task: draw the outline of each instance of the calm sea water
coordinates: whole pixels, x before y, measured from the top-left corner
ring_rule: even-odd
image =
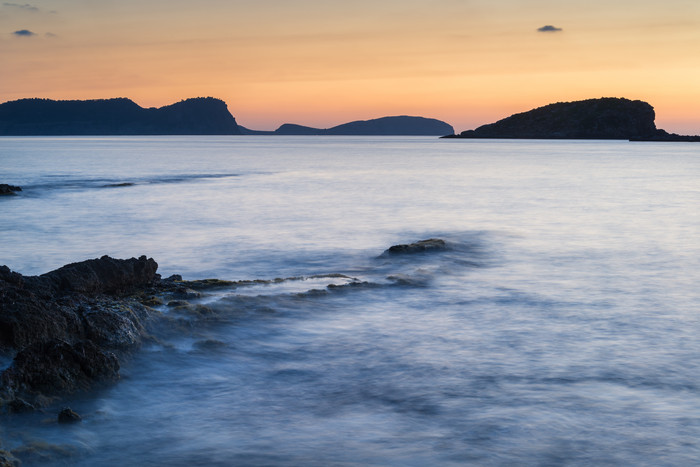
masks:
[[[0,138],[0,182],[23,186],[20,196],[0,198],[0,263],[26,275],[43,273],[67,263],[109,254],[114,257],[153,256],[164,276],[179,272],[186,278],[267,279],[301,276],[304,280],[218,291],[201,299],[219,313],[216,320],[196,322],[188,332],[169,334],[125,362],[120,383],[86,394],[79,394],[45,412],[1,417],[0,447],[13,451],[28,465],[397,465],[700,465],[700,145],[584,141],[454,141],[429,138],[263,137],[142,137],[134,138]],[[379,256],[389,246],[434,237],[444,238],[452,248],[437,254],[397,258]],[[85,417],[79,425],[58,426],[54,415],[66,404]],[[326,289],[329,284],[345,285],[349,279],[312,276],[336,273],[353,277],[366,285]]]

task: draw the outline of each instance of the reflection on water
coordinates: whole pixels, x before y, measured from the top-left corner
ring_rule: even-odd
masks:
[[[109,465],[693,465],[699,457],[700,417],[698,319],[700,255],[697,180],[700,164],[690,145],[632,145],[613,142],[467,142],[453,145],[426,139],[248,139],[80,139],[62,142],[56,150],[68,159],[60,170],[71,179],[122,181],[177,177],[182,174],[239,174],[165,184],[138,184],[120,189],[49,190],[0,202],[1,259],[23,273],[38,273],[64,263],[103,254],[156,257],[163,273],[237,280],[266,279],[272,281],[213,290],[190,303],[208,307],[206,317],[163,307],[170,317],[187,319],[187,326],[154,329],[159,338],[124,363],[119,384],[72,396],[44,412],[0,417],[1,448],[13,450],[26,464]],[[40,168],[36,174],[18,157],[10,160],[7,182],[22,185],[24,172],[39,187],[56,162],[42,154],[43,141],[14,140]],[[447,239],[448,250],[417,255],[381,256],[387,246],[433,237]],[[54,416],[64,403],[84,416],[81,424],[59,427]]]

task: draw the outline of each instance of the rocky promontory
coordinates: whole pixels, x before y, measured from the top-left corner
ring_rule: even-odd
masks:
[[[548,105],[525,112],[516,114],[493,123],[481,126],[473,130],[468,130],[456,135],[446,136],[453,138],[539,139],[589,139],[655,141],[696,141],[700,138],[671,134],[656,128],[654,108],[646,102],[621,98],[601,98],[570,102],[562,102]]]
[[[81,100],[21,99],[0,104],[0,136],[69,135],[237,135],[241,133],[235,119],[229,112],[225,102],[219,99],[208,97],[188,99],[162,108],[143,108],[127,98]]]

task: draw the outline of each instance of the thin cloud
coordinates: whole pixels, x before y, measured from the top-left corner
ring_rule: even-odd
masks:
[[[21,29],[23,30],[14,31],[12,34],[16,36],[25,37],[34,36],[37,34],[27,29]]]
[[[4,1],[3,6],[14,8],[22,9],[28,11],[39,11],[39,8],[33,5],[29,4],[22,4],[5,2]]]
[[[546,25],[537,29],[538,32],[558,32],[562,31],[562,28],[559,28],[552,25]]]

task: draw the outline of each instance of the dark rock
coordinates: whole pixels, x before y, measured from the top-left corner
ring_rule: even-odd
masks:
[[[7,409],[9,413],[23,413],[35,411],[35,407],[31,404],[23,399],[17,398],[7,403]]]
[[[201,297],[201,293],[189,288],[182,287],[177,289],[177,290],[173,292],[173,298],[181,300],[189,300],[196,299]]]
[[[119,364],[117,358],[113,353],[102,350],[90,341],[80,341],[74,344],[58,340],[33,344],[21,350],[16,356],[11,366],[2,373],[2,382],[5,387],[13,390],[15,394],[64,394],[73,392],[80,389],[87,389],[97,382],[102,381],[113,381],[119,378]]]
[[[0,184],[0,195],[12,195],[16,193],[17,192],[22,191],[21,187],[5,184]]]
[[[654,122],[655,116],[653,107],[646,102],[621,98],[601,98],[573,102],[557,103],[516,114],[491,124],[484,125],[474,130],[466,131],[455,137],[468,138],[513,138],[536,139],[625,139],[650,137],[656,134],[657,130]]]
[[[86,389],[99,381],[113,381],[119,378],[119,362],[114,351],[125,352],[138,347],[147,334],[143,323],[160,314],[142,305],[125,293],[156,286],[158,279],[156,262],[143,256],[138,259],[119,260],[105,257],[71,264],[41,276],[23,276],[0,265],[0,349],[16,352],[12,364],[0,374],[0,393],[11,411],[23,405],[20,399],[26,396],[29,400]]]
[[[109,309],[102,307],[100,312],[90,307],[84,294],[114,294],[150,284],[157,279],[157,262],[144,256],[138,259],[120,260],[105,257],[72,264],[40,276],[26,277],[11,271],[5,266],[0,267],[0,348],[20,349],[33,343],[56,339],[72,342],[91,336],[99,342],[132,342],[131,336],[142,327],[136,321],[136,315],[127,312],[122,308]],[[119,339],[103,339],[106,334],[116,335],[117,328],[123,331]],[[135,303],[126,303],[127,310],[139,309]],[[91,309],[94,313],[85,313]]]
[[[135,185],[135,183],[131,182],[123,182],[119,183],[115,183],[102,185],[103,188],[113,188],[126,187],[130,187]]]
[[[67,407],[67,408],[62,409],[58,416],[58,423],[65,424],[69,424],[76,423],[82,421],[82,417],[71,409]]]
[[[0,467],[19,467],[21,464],[21,462],[8,452],[0,449]]]
[[[76,310],[53,298],[24,287],[3,283],[0,270],[0,348],[9,349],[20,349],[33,343],[53,339],[69,340],[76,337],[82,338],[82,321]]]
[[[152,296],[148,296],[148,297],[141,299],[141,303],[146,306],[150,307],[154,307],[158,306],[163,305],[163,301],[160,297]]]
[[[56,291],[65,292],[75,292],[89,294],[97,294],[104,293],[111,294],[127,292],[139,286],[144,286],[153,282],[156,278],[157,263],[152,259],[142,255],[139,259],[132,258],[127,260],[113,259],[106,255],[101,258],[70,264],[40,276],[49,281]]]
[[[124,98],[77,101],[56,101],[48,99],[23,99],[0,104],[0,135],[172,135],[176,134],[189,135],[210,135],[217,134],[236,135],[241,134],[235,119],[228,110],[225,101],[209,97],[189,99],[161,108],[142,108],[132,101]]]
[[[236,281],[238,282],[215,279],[201,279],[203,280],[183,281],[179,284],[179,288],[184,287],[195,290],[204,290],[238,286],[239,285],[249,285],[253,283],[267,283],[270,281],[262,281],[258,280],[250,281]]]
[[[115,304],[108,309],[98,308],[84,311],[82,315],[86,337],[97,344],[105,348],[126,350],[139,345],[145,333],[142,323],[143,313],[140,318],[136,312],[140,305],[134,304],[127,305]]]
[[[447,250],[447,245],[445,241],[441,239],[432,238],[430,239],[424,240],[408,244],[403,244],[395,245],[386,250],[382,255],[390,255],[411,254],[435,251]]]

